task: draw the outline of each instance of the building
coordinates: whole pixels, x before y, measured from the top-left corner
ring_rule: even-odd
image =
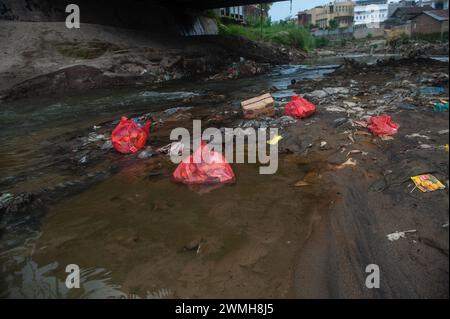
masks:
[[[356,1],[356,4],[354,8],[354,26],[365,26],[369,28],[376,28],[388,18],[389,7],[386,0],[378,1],[362,0],[364,1]]]
[[[401,7],[407,7],[414,6],[416,5],[416,1],[412,1],[402,0],[398,2],[390,2],[388,5],[388,18],[390,18],[395,11],[397,9]]]
[[[298,24],[302,26],[317,26],[318,16],[323,12],[326,10],[324,6],[319,6],[303,11],[299,12],[297,16],[298,16]]]
[[[324,6],[320,6],[307,10],[298,13],[298,24],[303,26],[312,25],[316,26],[322,29],[329,27],[330,21],[335,20],[339,28],[345,28],[351,26],[353,23],[353,14],[354,2],[347,0],[336,0]]]
[[[422,0],[418,1],[418,3],[419,6],[423,6],[427,5],[433,8],[433,9],[442,10],[447,10],[449,9],[448,6],[449,1],[447,0]]]
[[[424,11],[411,19],[411,36],[419,35],[423,35],[438,34],[442,36],[447,33],[448,35],[449,27],[449,10],[434,10],[430,11]]]
[[[430,11],[434,9],[431,6],[428,5],[424,6],[410,6],[397,8],[392,14],[389,19],[394,19],[399,21],[401,22],[405,22],[410,20],[425,11]]]
[[[260,18],[261,16],[266,17],[268,16],[268,12],[266,10],[262,9],[257,5],[248,5],[246,6],[237,6],[217,9],[216,11],[220,18],[240,23],[247,23],[251,19],[255,20]]]

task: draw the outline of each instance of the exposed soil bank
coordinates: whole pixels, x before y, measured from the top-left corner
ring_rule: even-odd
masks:
[[[250,41],[237,37],[212,36],[182,37],[171,35],[156,35],[150,32],[95,25],[85,24],[79,29],[67,29],[63,23],[0,21],[0,57],[0,100],[9,100],[40,95],[73,93],[95,88],[101,88],[125,86],[157,86],[165,82],[183,79],[216,76],[215,78],[234,78],[257,75],[266,71],[268,64],[283,64],[302,61],[306,55],[302,52]]]
[[[351,64],[319,83],[298,83],[299,91],[303,93],[326,86],[350,88],[347,99],[335,95],[315,99],[321,109],[325,108],[332,112],[318,115],[317,121],[330,123],[318,131],[305,130],[295,131],[294,136],[319,136],[331,146],[329,161],[343,162],[348,156],[357,159],[357,165],[352,169],[328,173],[319,184],[326,180],[334,184],[337,198],[330,203],[330,208],[317,215],[319,219],[307,243],[300,251],[300,257],[295,274],[295,297],[304,298],[449,298],[448,281],[448,191],[424,193],[413,189],[410,176],[431,172],[448,185],[448,155],[443,146],[448,143],[448,113],[435,113],[431,107],[438,97],[419,94],[418,89],[423,86],[432,85],[443,86],[448,91],[448,65],[424,59],[383,63],[370,67]],[[384,141],[366,134],[364,129],[349,123],[346,119],[361,119],[369,114],[388,113],[400,124],[400,132],[390,141]],[[366,267],[369,263],[379,265],[381,273],[381,289],[367,289],[365,285]],[[386,239],[387,234],[411,229],[418,230],[413,234],[408,234],[406,239],[391,242]],[[367,153],[351,155],[351,150],[360,150]],[[448,100],[448,93],[444,93],[444,98]]]

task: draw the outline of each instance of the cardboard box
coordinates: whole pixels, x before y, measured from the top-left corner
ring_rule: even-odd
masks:
[[[271,117],[275,115],[275,102],[273,98],[270,93],[269,93],[247,100],[241,102],[242,110],[243,108],[244,118],[249,119],[254,119],[260,117]]]

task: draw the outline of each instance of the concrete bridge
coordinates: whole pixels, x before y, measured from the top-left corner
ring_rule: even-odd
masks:
[[[37,21],[44,22],[65,21],[67,14],[64,10],[68,4],[75,3],[79,5],[81,14],[81,22],[147,30],[157,33],[177,33],[180,29],[188,30],[194,27],[197,22],[197,18],[203,10],[226,7],[264,3],[271,2],[288,1],[290,0],[125,0],[41,0],[37,1],[21,0],[0,0],[0,20]]]

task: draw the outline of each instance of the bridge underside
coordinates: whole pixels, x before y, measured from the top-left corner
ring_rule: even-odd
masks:
[[[225,7],[230,7],[234,6],[264,3],[273,2],[288,1],[290,0],[274,0],[270,1],[266,0],[172,0],[168,1],[164,0],[157,0],[161,5],[170,6],[176,6],[188,8],[203,9],[209,9]]]

